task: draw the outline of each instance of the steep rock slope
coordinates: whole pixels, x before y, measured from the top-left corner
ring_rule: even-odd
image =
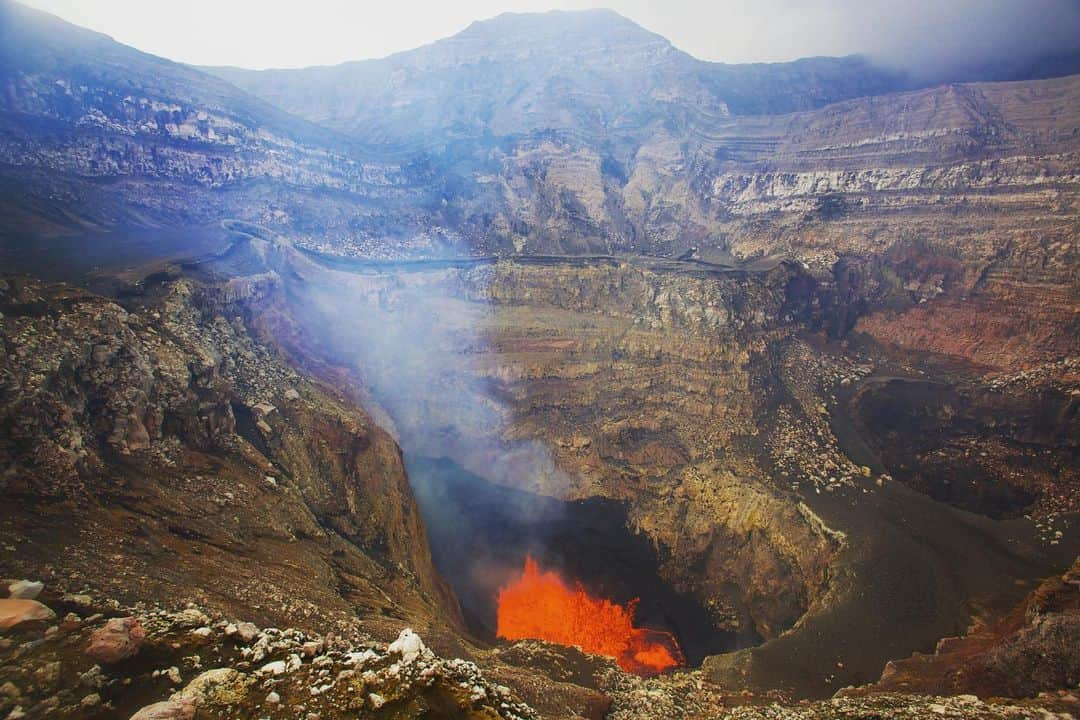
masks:
[[[961,84],[855,98],[787,114],[753,115],[713,112],[685,82],[708,82],[662,40],[607,15],[590,21],[615,24],[619,33],[587,33],[585,16],[504,17],[432,46],[374,63],[321,70],[231,75],[234,80],[293,108],[288,90],[301,78],[313,79],[304,101],[342,90],[354,71],[362,93],[373,92],[366,114],[405,98],[388,116],[419,104],[448,108],[482,98],[490,107],[474,116],[482,126],[443,127],[438,112],[424,112],[394,126],[404,135],[455,138],[445,149],[428,149],[428,168],[443,179],[444,218],[474,250],[499,254],[638,254],[695,257],[729,264],[784,257],[806,263],[815,279],[846,295],[845,312],[828,320],[835,337],[857,328],[902,352],[928,352],[997,374],[1057,364],[1074,354],[1077,305],[1075,219],[1079,185],[1076,117],[1080,115],[1080,81],[1075,77],[1021,82]],[[599,43],[620,60],[617,82],[598,83],[593,92],[542,94],[525,106],[499,87],[519,53],[527,59],[524,86],[547,88],[548,77],[560,77],[559,41],[543,33],[514,44],[529,24],[568,24],[584,53],[576,64],[605,73],[613,66],[589,54]],[[371,255],[372,246],[328,240],[308,246],[333,255]],[[348,106],[333,105],[340,114],[321,118],[359,136],[378,124],[374,117],[351,129],[344,126]],[[450,88],[465,77],[477,93],[450,97]],[[596,80],[590,73],[565,73],[577,84]],[[624,118],[594,105],[599,101],[628,112]],[[400,85],[378,79],[392,66]],[[651,98],[641,112],[632,111],[639,97]],[[631,77],[644,84],[630,93]]]
[[[1002,620],[976,628],[964,637],[946,638],[939,642],[934,653],[889,663],[879,681],[872,686],[846,691],[848,695],[867,694],[880,690],[953,694],[972,693],[986,694],[990,687],[1016,696],[1043,693],[1044,697],[1061,688],[1073,687],[1080,672],[1080,578],[1080,559],[1063,575],[1049,578]]]
[[[430,46],[382,60],[313,70],[221,73],[289,109],[318,108],[319,119],[358,137],[408,148],[446,139],[446,147],[428,148],[430,167],[444,179],[445,222],[459,229],[467,245],[493,254],[639,254],[695,257],[729,263],[784,256],[807,264],[815,278],[850,296],[845,315],[832,317],[830,332],[840,336],[855,327],[904,352],[929,352],[997,374],[1058,363],[1075,352],[1077,298],[1075,220],[1080,184],[1076,119],[1080,114],[1080,81],[1075,77],[1020,82],[956,84],[905,92],[887,83],[824,94],[794,66],[725,68],[762,105],[733,108],[730,82],[716,80],[720,68],[697,62],[623,19],[604,13],[502,17]],[[798,87],[806,104],[787,108],[764,101],[772,87]],[[310,247],[335,255],[368,254],[370,246],[325,241]],[[473,121],[459,124],[433,109],[461,108]],[[372,129],[397,113],[403,117],[384,132]],[[344,101],[343,94],[365,98],[363,110]],[[872,70],[852,70],[868,80]]]
[[[156,297],[135,297],[127,308],[77,289],[8,276],[2,282],[3,400],[1,411],[4,504],[0,514],[6,546],[4,574],[35,574],[50,566],[49,582],[75,592],[85,584],[131,602],[152,599],[195,600],[266,623],[324,623],[349,619],[357,610],[370,618],[372,632],[392,632],[404,620],[445,630],[454,624],[454,603],[437,577],[396,444],[361,411],[291,370],[271,348],[256,341],[243,324],[266,285],[221,293],[180,280],[163,286]]]

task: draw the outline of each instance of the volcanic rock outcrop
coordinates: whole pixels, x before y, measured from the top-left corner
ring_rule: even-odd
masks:
[[[964,637],[943,638],[937,645],[935,652],[889,663],[879,681],[865,688],[846,691],[849,696],[882,690],[950,694],[976,693],[985,695],[992,686],[998,693],[1003,689],[1015,696],[1051,696],[1060,689],[1074,687],[1080,674],[1080,564],[1078,559],[1064,575],[1049,578],[1003,619],[976,628]]]
[[[373,623],[405,617],[444,629],[453,624],[453,602],[437,579],[396,444],[360,410],[299,375],[245,329],[242,306],[218,303],[208,290],[183,279],[159,286],[154,297],[137,297],[128,308],[78,289],[7,275],[0,285],[4,390],[1,412],[4,503],[0,515],[7,548],[4,572],[25,575],[51,566],[50,582],[76,591],[85,583],[123,598],[197,600],[222,609],[241,610],[260,622],[323,620],[367,607]]]

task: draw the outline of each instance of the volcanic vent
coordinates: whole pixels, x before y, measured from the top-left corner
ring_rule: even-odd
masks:
[[[685,664],[678,642],[671,632],[635,627],[633,617],[639,600],[635,599],[625,606],[589,594],[579,582],[574,588],[554,571],[543,571],[532,557],[527,557],[521,575],[498,591],[497,636],[508,640],[541,639],[568,645],[579,645],[587,652],[614,657],[623,669],[642,675],[652,675]]]
[[[691,599],[676,592],[658,573],[660,561],[651,543],[627,529],[625,511],[618,503],[597,498],[566,502],[492,484],[449,461],[412,458],[407,466],[430,537],[435,561],[456,591],[471,631],[486,641],[532,639],[579,646],[587,652],[613,657],[624,669],[647,677],[683,665],[698,665],[706,655],[728,651],[736,645],[733,634],[717,631],[705,610]]]

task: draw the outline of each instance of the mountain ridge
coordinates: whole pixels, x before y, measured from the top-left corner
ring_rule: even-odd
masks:
[[[296,116],[288,114],[228,82],[195,68],[122,44],[106,34],[80,27],[57,16],[30,8],[12,0],[4,0],[0,5],[0,79],[5,80],[5,105],[13,107],[16,96],[14,72],[31,73],[77,67],[83,69],[90,81],[123,81],[130,90],[148,86],[181,101],[237,112],[240,119],[279,129],[295,140],[318,138],[321,143],[347,144],[347,138],[334,136],[328,129],[313,125]],[[115,76],[105,75],[106,71],[123,66],[124,72]]]
[[[401,113],[385,123],[363,111],[368,106],[392,112],[403,105],[421,116],[413,134],[440,130],[439,117],[424,119],[424,102],[454,108],[454,99],[464,98],[456,117],[479,118],[480,125],[497,135],[513,134],[524,129],[497,115],[499,108],[520,105],[523,95],[544,106],[559,106],[565,93],[578,93],[585,99],[587,112],[573,119],[614,122],[616,97],[638,114],[647,101],[683,106],[688,102],[718,116],[730,114],[732,104],[739,114],[787,112],[818,107],[828,102],[903,87],[898,74],[874,66],[861,56],[807,58],[785,63],[732,65],[702,61],[674,46],[669,40],[608,9],[538,13],[507,13],[488,20],[477,21],[453,36],[384,57],[309,68],[254,70],[225,67],[201,68],[279,106],[357,137],[386,140],[376,133],[364,133],[365,126],[405,124],[403,132],[382,131],[393,137],[410,136],[412,118]],[[526,121],[524,130],[566,125],[560,117],[547,114],[539,124]],[[483,98],[483,103],[469,102],[472,97]]]
[[[887,211],[925,204],[926,192],[966,188],[989,200],[1011,187],[1016,193],[1070,186],[1067,160],[1051,158],[1076,151],[1067,121],[1078,101],[1075,78],[986,85],[955,85],[851,99],[798,113],[748,116],[733,114],[697,69],[699,63],[613,13],[551,15],[554,28],[573,18],[617,24],[647,50],[553,59],[551,50],[528,62],[473,64],[424,72],[375,64],[379,81],[364,93],[350,83],[329,78],[330,97],[318,83],[305,84],[313,96],[341,98],[338,116],[362,127],[323,128],[207,75],[79,31],[26,7],[16,11],[27,31],[7,22],[0,111],[0,157],[14,182],[3,202],[22,230],[39,223],[41,232],[75,237],[89,228],[201,226],[228,218],[257,223],[289,236],[307,248],[347,256],[385,257],[465,255],[639,253],[675,257],[694,248],[707,255],[772,255],[781,248],[807,262],[817,252],[802,248],[807,232],[836,231],[838,216],[824,222],[814,213],[838,191],[846,192],[845,219],[866,222],[866,232],[896,233],[895,228],[874,229]],[[996,191],[977,185],[988,172],[998,175]],[[465,34],[490,36],[492,25],[478,24]],[[503,17],[512,24],[529,23],[534,15]],[[761,222],[776,234],[762,246]],[[781,90],[804,77],[797,74],[776,86]],[[74,197],[60,209],[51,198]],[[954,201],[947,194],[937,201],[943,208]],[[1047,161],[1028,158],[1034,147]],[[167,191],[147,193],[147,183]],[[860,171],[850,180],[836,173]]]
[[[582,49],[631,51],[635,45],[646,47],[680,65],[681,72],[699,76],[712,102],[722,104],[736,115],[775,114],[818,108],[833,102],[891,92],[914,90],[948,83],[1050,78],[1080,72],[1080,54],[1049,56],[1021,64],[1002,62],[982,66],[968,66],[930,77],[880,63],[865,54],[805,57],[782,62],[730,63],[702,60],[678,48],[663,36],[608,8],[586,10],[506,13],[484,20],[477,20],[459,32],[430,43],[384,56],[309,67],[250,69],[228,66],[206,66],[201,68],[294,112],[355,134],[361,123],[318,107],[318,95],[310,86],[334,83],[347,83],[350,92],[368,96],[375,91],[366,85],[386,82],[385,74],[411,69],[429,72],[462,61],[469,64],[527,58],[549,49],[554,62],[579,55]],[[296,98],[287,86],[291,80],[303,85],[306,91]]]

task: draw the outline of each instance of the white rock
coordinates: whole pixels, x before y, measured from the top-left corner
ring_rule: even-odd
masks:
[[[426,650],[426,648],[419,635],[414,632],[411,628],[407,628],[402,631],[397,639],[389,646],[388,651],[393,654],[397,654],[401,655],[403,664],[410,664]]]
[[[272,690],[266,697],[265,702],[268,704],[276,704],[280,703],[280,697],[278,693]]]
[[[346,664],[362,666],[373,660],[378,659],[379,655],[370,649],[367,649],[362,652],[350,652],[346,654],[345,662]]]
[[[282,660],[278,660],[266,664],[258,670],[258,674],[263,675],[282,675],[286,670],[286,662]]]
[[[18,580],[8,585],[9,597],[17,599],[35,600],[44,588],[44,584],[40,581]]]

